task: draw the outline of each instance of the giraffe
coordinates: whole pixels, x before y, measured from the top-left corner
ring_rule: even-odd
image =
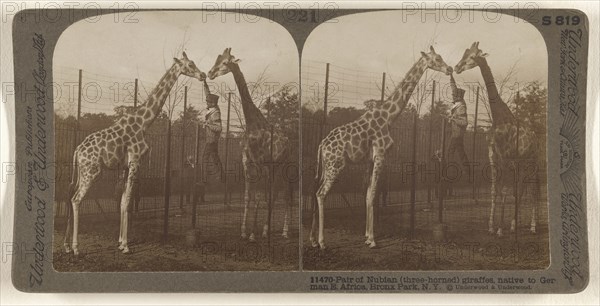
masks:
[[[245,133],[242,142],[242,160],[245,176],[244,203],[244,211],[241,228],[241,238],[254,241],[259,203],[255,202],[254,222],[249,237],[246,232],[246,225],[249,208],[251,190],[256,189],[256,184],[249,176],[252,170],[260,171],[266,168],[271,164],[275,166],[291,162],[292,150],[289,138],[278,128],[274,128],[272,136],[271,133],[271,126],[253,101],[242,73],[239,66],[240,59],[235,58],[231,53],[231,48],[226,48],[222,54],[218,55],[214,65],[208,72],[208,77],[212,80],[231,72],[233,76],[240,95],[240,99],[245,121]],[[289,221],[292,213],[293,191],[293,182],[287,181],[287,208],[285,212],[282,236],[288,239]],[[265,222],[261,236],[266,237],[269,225]],[[267,168],[267,180],[272,175],[271,170]],[[271,135],[273,139],[273,154],[271,157]]]
[[[496,232],[498,236],[503,236],[502,223],[507,191],[511,177],[510,172],[503,174],[499,171],[508,171],[511,166],[514,170],[516,160],[535,160],[539,155],[539,149],[536,134],[525,124],[517,124],[517,120],[499,94],[490,68],[486,58],[488,54],[482,52],[478,47],[480,42],[474,42],[470,48],[466,49],[461,60],[456,64],[455,69],[457,74],[475,67],[479,67],[487,89],[491,115],[492,125],[489,132],[488,141],[488,157],[491,164],[496,166],[492,167],[491,205],[488,226],[488,231],[493,235],[495,231],[494,226],[495,209],[497,192],[502,186],[502,200],[501,221]],[[533,175],[533,190],[534,202],[532,206],[532,217],[530,227],[532,233],[536,233],[537,213],[536,208],[540,193],[538,174],[535,170]],[[511,231],[515,231],[516,225],[515,215],[511,222]],[[517,196],[520,200],[526,188],[520,188],[520,192]],[[517,153],[517,133],[519,147]]]
[[[182,59],[174,58],[174,64],[169,68],[149,95],[146,101],[131,113],[126,114],[117,120],[109,127],[95,132],[89,135],[77,146],[73,156],[73,171],[70,189],[72,193],[71,208],[68,214],[67,228],[64,239],[64,248],[67,253],[73,251],[74,255],[79,255],[78,240],[79,206],[89,189],[100,174],[103,168],[111,169],[122,167],[127,169],[127,174],[124,191],[121,197],[119,247],[123,253],[129,253],[127,240],[128,236],[128,208],[132,195],[133,184],[136,183],[141,158],[150,148],[144,137],[144,132],[154,121],[159,114],[169,93],[180,75],[184,75],[204,81],[207,76],[198,69],[193,61],[189,60],[184,51]],[[69,245],[71,221],[72,223],[72,246]]]
[[[371,150],[372,171],[366,198],[366,214],[365,243],[371,248],[376,247],[373,229],[373,203],[375,198],[377,184],[381,173],[386,151],[394,144],[390,135],[389,127],[404,109],[413,91],[427,68],[448,74],[452,74],[452,68],[446,64],[440,55],[435,52],[434,48],[430,47],[430,53],[421,52],[421,57],[407,73],[391,95],[380,107],[372,107],[356,120],[333,129],[320,143],[317,156],[317,174],[316,178],[320,186],[316,194],[318,209],[318,243],[315,239],[317,228],[317,211],[313,205],[313,217],[310,235],[311,246],[325,249],[324,234],[324,201],[326,196],[348,160],[352,162],[357,162],[365,159]]]

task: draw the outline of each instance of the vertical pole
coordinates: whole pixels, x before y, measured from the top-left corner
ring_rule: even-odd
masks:
[[[199,161],[200,135],[200,123],[197,121],[196,126],[195,148],[194,155],[195,155],[194,159],[193,182],[193,192],[192,197],[193,195],[192,204],[192,228],[196,228],[196,218],[198,195],[197,185],[198,183],[199,175],[198,171],[200,166]]]
[[[320,125],[318,137],[318,146],[323,138],[324,127],[326,126],[327,122],[328,93],[329,75],[329,70],[330,64],[327,62],[326,67],[325,84],[323,102],[324,100],[323,112],[323,116],[322,121]],[[316,214],[317,204],[316,193],[319,186],[315,186],[312,199],[313,201],[313,215]]]
[[[273,143],[274,127],[271,123],[270,127],[270,131],[271,135],[270,140],[270,160],[271,164],[269,168],[269,180],[268,184],[269,188],[268,217],[268,246],[271,247],[271,234],[272,230],[271,228],[272,218],[273,196],[273,190],[274,168],[275,166],[273,158]],[[270,101],[270,99],[266,101]]]
[[[138,80],[136,77],[134,84],[134,108],[137,108],[138,98]]]
[[[188,88],[186,85],[184,88],[184,100],[182,120],[181,135],[181,152],[180,157],[181,155],[180,168],[180,184],[179,203],[180,209],[183,209],[184,195],[188,190],[185,186],[184,170],[185,168],[185,136],[186,124],[187,102],[187,98]]]
[[[78,84],[78,104],[76,118],[76,122],[73,128],[72,155],[74,155],[76,148],[78,144],[78,132],[80,128],[81,107],[82,95],[82,71],[83,70],[79,69]],[[72,194],[68,194],[68,200],[66,205],[71,205],[71,198]],[[74,173],[73,168],[75,165],[71,163],[71,173]],[[70,210],[67,206],[67,216]],[[71,178],[71,181],[74,181],[74,178]]]
[[[82,93],[82,69],[79,69],[79,73],[78,92],[78,100],[77,119],[77,127],[79,130],[79,126],[81,111]]]
[[[415,112],[413,118],[413,124],[412,131],[413,129],[412,142],[412,158],[411,156],[412,161],[413,173],[411,185],[411,190],[410,199],[411,203],[410,212],[410,219],[411,237],[415,236],[416,207],[416,183],[417,169],[416,158],[417,136],[417,127],[418,113]]]
[[[226,128],[225,138],[224,163],[224,193],[225,205],[228,206],[230,202],[230,198],[229,194],[228,185],[227,175],[228,171],[228,156],[229,140],[230,118],[231,96],[232,92],[229,92],[228,95],[227,119]]]
[[[518,217],[520,202],[519,192],[520,176],[520,165],[521,157],[519,153],[519,139],[520,135],[519,113],[519,106],[520,94],[518,90],[516,94],[515,105],[516,139],[516,155],[515,172],[514,189],[515,205],[514,209],[515,229],[514,233],[515,235],[515,241],[518,251]]]
[[[171,170],[170,165],[171,138],[171,122],[169,118],[168,122],[167,137],[166,151],[165,164],[165,169],[164,173],[165,177],[164,182],[164,219],[163,226],[164,224],[163,233],[163,242],[168,242],[168,225],[169,221],[170,191],[170,174]]]
[[[439,183],[438,202],[438,221],[440,224],[443,223],[443,205],[445,193],[446,192],[445,187],[445,181],[443,175],[441,175]],[[445,166],[446,142],[446,120],[444,117],[442,120],[441,149],[441,153],[440,170],[442,174]]]
[[[472,146],[472,155],[471,162],[475,162],[476,142],[477,127],[478,121],[478,114],[479,92],[479,87],[477,87],[476,94],[476,101],[474,119],[473,127]],[[475,177],[471,177],[472,183],[472,199],[476,201],[477,201],[476,194],[476,181]],[[475,175],[475,171],[473,171],[473,175]]]
[[[380,218],[381,212],[380,206],[383,204],[381,200],[381,196],[382,192],[381,188],[376,188],[375,200],[376,202],[373,206],[374,210],[376,225],[375,230],[379,231]],[[382,72],[382,76],[381,95],[380,100],[382,104],[385,100],[385,94],[386,72]],[[385,177],[385,182],[386,193],[389,193],[389,171],[386,166],[383,170]],[[387,202],[387,195],[386,200]]]
[[[432,94],[430,112],[429,129],[428,150],[428,158],[432,156],[433,152],[432,151],[432,141],[433,119],[433,114],[435,99],[435,91],[436,83],[434,79],[433,81],[432,90]],[[427,186],[428,186],[427,195],[427,202],[431,205],[432,196],[432,192],[431,184],[428,183]]]
[[[328,92],[329,76],[329,72],[330,64],[328,63],[327,62],[326,67],[325,85],[324,90],[324,97],[323,118],[321,126],[319,135],[319,139],[322,140],[323,132],[323,130],[327,122],[328,102]]]

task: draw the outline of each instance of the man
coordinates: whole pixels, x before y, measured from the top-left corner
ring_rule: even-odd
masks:
[[[465,103],[464,98],[465,90],[458,88],[452,74],[451,77],[450,84],[452,89],[453,105],[450,111],[449,120],[451,127],[451,135],[448,150],[448,157],[455,155],[457,156],[464,170],[463,175],[468,175],[468,159],[464,147],[464,135],[468,124],[466,103]]]
[[[210,93],[209,89],[205,81],[204,83],[206,94],[207,111],[205,115],[205,119],[204,124],[206,139],[203,156],[204,174],[202,178],[205,180],[208,175],[218,173],[219,180],[221,180],[222,174],[222,168],[220,159],[218,153],[218,143],[222,129],[221,122],[221,115],[218,103],[219,96]]]

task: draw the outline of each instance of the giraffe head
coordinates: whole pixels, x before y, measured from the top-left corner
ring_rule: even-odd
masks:
[[[185,52],[183,52],[183,57],[180,59],[174,58],[175,63],[179,68],[180,73],[189,77],[195,78],[202,82],[206,79],[206,74],[198,69],[194,62],[191,60],[189,60]]]
[[[474,42],[470,48],[466,49],[461,60],[456,64],[455,69],[456,73],[459,74],[464,71],[471,69],[479,65],[479,59],[485,58],[488,54],[483,52],[478,48],[479,42]]]
[[[211,80],[215,78],[226,74],[231,72],[231,65],[236,64],[240,62],[240,60],[235,58],[231,53],[231,48],[226,48],[223,53],[217,56],[215,63],[208,73],[208,76]]]
[[[441,72],[447,74],[445,75],[449,75],[451,74],[453,69],[445,63],[441,56],[435,52],[434,48],[430,45],[430,51],[429,53],[421,52],[422,58],[425,60],[427,68]]]

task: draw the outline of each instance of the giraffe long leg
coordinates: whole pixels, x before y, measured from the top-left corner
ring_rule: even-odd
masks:
[[[325,166],[322,170],[323,174],[321,185],[316,194],[318,209],[318,243],[321,249],[325,249],[326,248],[324,240],[324,202],[326,197],[337,178],[345,166],[345,160],[343,156],[335,156],[333,155],[331,159],[322,161]],[[314,246],[314,233],[311,232],[311,241]]]
[[[67,223],[66,230],[63,242],[65,253],[70,253],[71,251],[70,243],[71,239],[71,232],[73,220],[73,211],[72,204],[68,202],[67,203]]]
[[[283,237],[287,239],[288,238],[289,224],[291,218],[293,213],[293,183],[289,182],[288,187],[287,208],[285,212],[283,229],[282,236]]]
[[[121,244],[119,248],[124,253],[129,253],[128,242],[128,222],[129,206],[133,197],[132,196],[133,185],[134,185],[137,179],[137,174],[139,167],[139,157],[135,154],[129,153],[129,171],[127,179],[127,184],[125,190],[125,197],[122,198],[123,200],[121,204],[122,231],[123,234]]]
[[[75,256],[79,254],[78,246],[79,212],[79,208],[82,201],[97,176],[100,172],[99,166],[95,165],[90,166],[79,163],[79,182],[77,186],[77,190],[74,195],[72,199],[73,221],[73,234],[72,249]]]
[[[250,192],[251,184],[249,174],[248,158],[245,151],[244,151],[242,155],[242,162],[245,175],[244,196],[244,210],[241,227],[241,238],[245,240],[247,236],[246,231],[246,225],[250,200]]]
[[[541,194],[539,176],[538,172],[536,170],[535,177],[535,182],[533,182],[533,188],[532,193],[533,198],[532,205],[532,218],[531,220],[530,231],[535,234],[536,233],[537,217],[538,212],[537,207],[539,205],[540,201]]]
[[[497,194],[497,178],[498,172],[495,153],[494,154],[494,149],[492,144],[488,142],[488,156],[490,164],[491,176],[491,203],[490,214],[488,224],[488,230],[490,234],[494,234],[494,225],[495,209]]]
[[[506,200],[507,196],[507,190],[506,186],[502,186],[502,192],[501,190],[502,195],[502,199],[501,206],[500,211],[501,209],[500,215],[500,219],[498,227],[497,234],[498,236],[502,236],[503,234],[504,217]]]
[[[368,221],[369,219],[369,206],[367,202],[365,204],[366,214],[366,218],[367,222],[365,224],[365,237],[368,242],[369,236],[369,226],[370,226]],[[367,175],[371,176],[373,172],[374,166],[374,162],[372,161],[369,163]],[[370,188],[371,180],[369,180],[366,192],[364,193],[368,196],[365,197],[368,198],[369,188]]]
[[[268,169],[267,180],[267,189],[266,187],[267,194],[265,194],[266,204],[271,206],[270,209],[274,209],[275,202],[278,194],[274,187],[275,182],[271,180],[271,169]],[[267,217],[265,218],[265,222],[263,226],[262,238],[266,238],[268,236],[269,226],[269,220],[268,211],[267,213]]]
[[[376,244],[374,234],[373,218],[374,216],[373,209],[379,178],[383,167],[384,155],[385,151],[381,149],[375,151],[373,159],[373,170],[370,182],[367,193],[366,206],[367,204],[367,219],[366,221],[368,228],[367,232],[368,236],[364,244],[368,244],[370,248],[376,247]]]

